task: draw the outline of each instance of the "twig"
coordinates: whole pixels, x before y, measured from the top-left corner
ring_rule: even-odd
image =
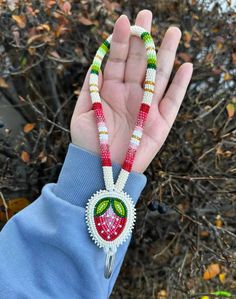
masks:
[[[5,213],[7,221],[9,220],[8,210],[8,206],[4,196],[2,192],[0,190],[0,195],[3,202],[3,204],[5,208]]]
[[[219,106],[220,106],[221,103],[225,101],[225,98],[223,98],[218,102],[216,102],[218,103],[209,110],[197,117],[195,120],[201,119],[205,117],[212,112]]]
[[[27,96],[27,98],[31,106],[35,112],[39,114],[42,118],[44,120],[58,128],[68,133],[69,133],[71,132],[67,129],[56,123],[44,116],[44,114],[34,105],[29,96]]]

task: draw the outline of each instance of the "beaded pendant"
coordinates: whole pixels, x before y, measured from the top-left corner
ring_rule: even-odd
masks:
[[[137,26],[131,26],[131,34],[139,37],[143,40],[147,55],[147,69],[144,84],[144,92],[136,123],[123,164],[116,183],[114,183],[110,153],[108,141],[108,132],[103,111],[101,99],[98,86],[98,76],[104,56],[109,52],[112,34],[105,40],[99,48],[94,58],[92,65],[89,82],[92,105],[95,114],[98,130],[101,154],[102,167],[105,185],[105,190],[98,191],[88,200],[85,213],[89,233],[94,243],[106,253],[104,273],[105,278],[109,278],[113,267],[115,254],[119,246],[128,239],[132,232],[136,217],[135,207],[131,197],[124,191],[124,188],[132,168],[136,152],[142,137],[145,122],[147,118],[151,104],[155,87],[156,67],[156,54],[154,42],[151,36],[144,28]]]
[[[99,247],[103,247],[105,252],[111,252],[115,253],[118,246],[127,240],[133,229],[136,217],[136,213],[135,208],[133,202],[131,198],[127,193],[123,192],[110,191],[104,190],[100,190],[89,199],[86,209],[86,220],[91,238],[94,240],[95,244]]]

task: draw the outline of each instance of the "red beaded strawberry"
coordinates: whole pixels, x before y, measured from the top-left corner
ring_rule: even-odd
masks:
[[[127,219],[127,209],[124,203],[121,199],[115,198],[110,198],[106,197],[99,200],[96,204],[94,210],[94,220],[98,234],[106,241],[110,241],[114,240],[121,234],[125,227]]]

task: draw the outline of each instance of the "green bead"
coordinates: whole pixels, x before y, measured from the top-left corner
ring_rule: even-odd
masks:
[[[147,66],[147,68],[156,69],[156,64],[154,63],[148,63]]]

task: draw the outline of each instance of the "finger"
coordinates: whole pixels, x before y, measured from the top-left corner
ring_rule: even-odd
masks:
[[[174,77],[174,78],[171,84],[164,97],[161,101],[159,105],[159,110],[160,114],[163,118],[169,127],[170,129],[176,117],[187,89],[189,83],[192,75],[193,68],[192,63],[183,63],[185,64],[181,65]]]
[[[175,60],[176,52],[181,36],[181,32],[179,28],[177,27],[170,27],[166,32],[163,39],[160,47],[157,54],[157,70],[156,77],[155,98],[158,103],[161,99],[165,91],[167,85],[169,81],[173,66]]]
[[[89,87],[89,77],[91,69],[91,66],[87,72],[83,85],[75,106],[74,113],[77,117],[78,116],[83,113],[90,111],[92,108],[92,104]],[[100,91],[102,84],[102,73],[100,70],[99,75],[98,82]]]
[[[167,84],[168,84],[173,67],[175,59],[176,53],[181,36],[181,32],[179,28],[177,27],[170,27],[166,32],[159,49],[157,55],[157,68],[156,79],[155,98],[158,103],[161,99],[166,89]]]
[[[115,24],[111,42],[110,51],[106,65],[104,71],[104,80],[112,80],[116,81],[123,82],[125,69],[125,65],[128,53],[129,48],[130,28],[130,23],[126,15],[121,15],[118,19]]]
[[[139,37],[133,36],[132,36],[130,40],[130,44],[127,62],[126,64],[125,77],[125,82],[136,83],[142,85],[144,78],[146,70],[147,62],[147,57],[145,48],[143,42]],[[150,32],[152,20],[152,15],[151,11],[147,10],[143,10],[138,13],[138,14],[136,18],[135,25],[137,25],[143,27],[148,32]]]

